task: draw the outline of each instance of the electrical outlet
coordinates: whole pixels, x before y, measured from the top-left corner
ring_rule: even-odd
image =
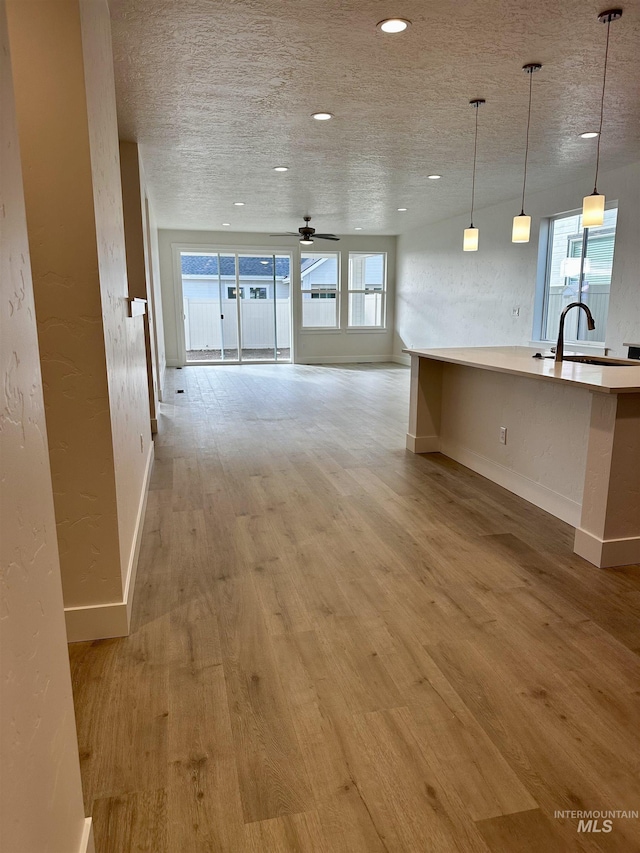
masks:
[[[499,442],[504,445],[506,445],[507,441],[507,427],[503,426],[500,427],[499,438]]]
[[[512,308],[512,317],[519,317],[520,315],[520,306],[516,306]]]

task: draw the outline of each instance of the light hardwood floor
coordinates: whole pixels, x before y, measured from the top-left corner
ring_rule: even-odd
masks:
[[[408,405],[408,370],[396,365],[323,367],[265,366],[197,367],[169,371],[139,567],[131,636],[70,646],[87,813],[94,817],[98,853],[342,852],[497,853],[640,850],[640,820],[615,819],[611,833],[577,832],[577,820],[554,818],[554,810],[640,808],[639,735],[640,709],[640,580],[637,567],[602,571],[573,555],[571,528],[441,455],[415,456],[404,450]]]

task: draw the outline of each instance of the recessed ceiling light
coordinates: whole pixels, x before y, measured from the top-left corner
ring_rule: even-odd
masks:
[[[320,121],[324,121],[329,120],[334,117],[332,113],[326,112],[317,112],[311,115],[313,119]]]
[[[234,206],[244,206],[245,203],[243,202],[234,202]]]
[[[363,230],[362,227],[355,227],[354,230],[358,231]]]
[[[407,208],[397,208],[398,212],[406,212],[407,210]]]
[[[409,20],[401,18],[389,18],[381,21],[377,24],[377,28],[386,33],[399,33],[405,31],[411,23]]]
[[[437,180],[441,178],[443,176],[436,174],[426,176],[431,180]]]
[[[274,167],[274,171],[280,172],[284,172],[288,171],[288,167],[284,166],[276,166],[278,167]]]
[[[230,227],[230,223],[226,222],[225,222],[221,224],[225,227]]]
[[[591,131],[589,132],[585,132],[580,134],[580,137],[585,139],[589,139],[597,137],[600,133],[595,131]]]

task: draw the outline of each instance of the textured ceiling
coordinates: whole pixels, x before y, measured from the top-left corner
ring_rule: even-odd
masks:
[[[533,104],[528,187],[532,191],[582,178],[591,191],[596,140],[580,140],[578,133],[598,126],[606,27],[596,17],[606,7],[591,0],[438,0],[331,0],[307,4],[292,0],[111,0],[120,136],[140,143],[150,189],[160,227],[222,230],[222,222],[231,222],[232,230],[265,232],[297,229],[304,213],[312,214],[315,228],[349,234],[358,225],[364,234],[397,234],[416,225],[464,212],[469,208],[474,114],[467,101],[480,96],[488,102],[480,109],[476,203],[479,208],[520,195],[529,79],[520,66],[535,61],[544,64],[533,80]],[[612,24],[601,160],[602,171],[638,160],[640,149],[640,0],[629,0],[621,20]],[[402,35],[386,35],[376,30],[376,22],[393,14],[411,19],[413,25]],[[336,116],[329,122],[313,121],[311,112],[327,109]],[[272,171],[280,163],[290,167],[286,174]],[[431,172],[443,175],[439,182],[426,179]]]

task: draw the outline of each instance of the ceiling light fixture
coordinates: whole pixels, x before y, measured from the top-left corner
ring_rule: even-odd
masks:
[[[225,222],[221,224],[225,227],[230,227],[231,224],[227,222]]]
[[[387,33],[393,34],[405,31],[409,27],[411,23],[408,19],[398,18],[389,18],[381,21],[376,25],[377,29]]]
[[[303,239],[305,238],[299,240],[300,245],[308,246],[313,245],[314,241],[311,239]]]
[[[598,193],[597,182],[599,167],[601,134],[602,134],[603,116],[607,67],[610,27],[610,23],[620,19],[622,15],[622,9],[614,9],[603,12],[598,15],[598,21],[607,25],[607,31],[604,64],[602,92],[600,110],[600,121],[599,125],[594,186],[593,194],[583,198],[583,227],[603,225],[604,220],[605,195]]]
[[[328,112],[317,112],[312,114],[312,118],[319,121],[326,121],[331,119],[335,116]]]
[[[580,134],[580,137],[584,139],[590,139],[599,136],[599,133],[596,131],[588,131],[590,132],[585,132]]]
[[[407,208],[397,208],[398,212],[406,212],[407,210]]]
[[[243,202],[234,202],[234,206],[244,206],[245,203]]]
[[[354,230],[359,231],[363,230],[362,227],[360,227],[356,226],[355,228],[354,226]]]
[[[274,167],[274,171],[279,172],[284,172],[288,171],[288,167],[284,166],[276,166],[278,167]]]
[[[512,242],[517,243],[528,243],[530,238],[531,217],[526,215],[524,210],[529,146],[529,136],[531,116],[532,90],[533,73],[543,68],[540,63],[530,63],[523,66],[523,70],[529,75],[529,90],[528,111],[523,180],[523,184],[521,214],[514,217],[512,231]]]
[[[437,174],[433,174],[427,176],[429,180],[437,180],[441,179],[442,176]]]
[[[475,132],[474,149],[473,170],[472,185],[471,206],[470,227],[464,230],[463,243],[463,251],[477,251],[479,240],[479,230],[473,226],[473,217],[475,197],[475,177],[476,171],[477,149],[478,123],[478,111],[480,106],[486,103],[485,99],[474,99],[469,102],[474,108],[476,112],[475,119]]]

